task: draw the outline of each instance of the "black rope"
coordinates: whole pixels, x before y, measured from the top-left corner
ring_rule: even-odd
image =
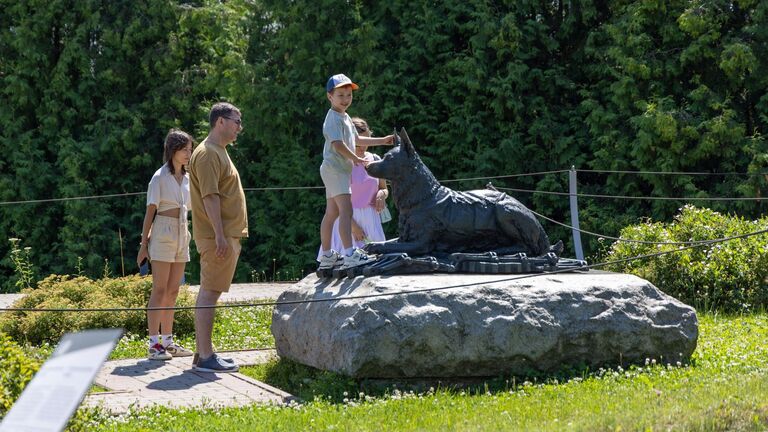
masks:
[[[561,173],[568,172],[568,170],[555,170],[551,171],[547,171],[527,173],[496,176],[483,177],[465,178],[446,180],[439,180],[440,183],[445,183],[466,181],[477,180],[489,180],[496,179],[513,178],[531,176],[535,176]]]
[[[40,203],[52,202],[71,201],[77,200],[96,199],[118,197],[127,196],[146,195],[146,192],[133,192],[131,193],[112,194],[100,195],[84,196],[78,197],[58,198],[31,200],[0,202],[0,206],[17,204]]]
[[[610,236],[576,228],[570,225],[555,220],[529,209],[533,214],[541,218],[556,224],[582,233],[600,238],[600,237],[612,240],[630,243],[658,245],[692,245],[711,242],[714,240],[683,241],[685,242],[663,242],[628,239]],[[768,229],[764,229],[748,233],[751,235],[756,235],[768,233]]]
[[[73,197],[42,199],[12,201],[0,202],[0,206],[8,205],[37,203],[58,202],[79,200],[108,198],[129,196],[146,195],[146,192],[131,192],[128,193],[96,195]],[[477,180],[484,180],[533,176],[566,172],[569,170],[556,170],[554,171],[549,171],[506,175],[468,178],[462,178],[446,180],[442,180],[443,183],[468,181]],[[274,187],[243,188],[244,191],[270,191],[293,190],[311,190],[324,189],[324,186],[278,186]]]
[[[635,174],[668,175],[680,175],[703,176],[759,176],[768,174],[768,173],[749,173],[727,172],[720,173],[710,172],[687,172],[665,171],[642,171],[620,170],[600,170],[578,169],[575,172],[592,173],[608,173],[631,174]]]
[[[544,191],[493,186],[497,189],[500,190],[547,195],[565,196],[569,196],[573,195],[577,197],[590,198],[628,199],[644,200],[681,201],[760,201],[768,199],[765,197],[657,197],[635,196],[612,195],[596,194],[585,194],[583,193],[571,194],[567,192]]]
[[[547,275],[575,272],[570,268],[541,273],[529,274],[496,280],[419,289],[415,290],[350,296],[276,302],[245,303],[199,306],[185,306],[126,308],[95,308],[79,309],[57,308],[10,308],[0,309],[0,312],[121,312],[142,311],[206,309],[274,306],[317,303],[321,302],[353,300],[425,293],[452,289],[514,281]],[[716,244],[738,239],[746,238],[768,232],[767,228],[761,231],[705,241],[672,250],[652,253],[611,261],[583,266],[579,269],[589,269],[603,267],[638,260],[656,257],[687,250],[707,245]]]
[[[576,197],[591,198],[653,200],[684,201],[761,201],[768,198],[758,197],[653,197],[595,194],[576,193]],[[25,204],[72,201],[77,200],[98,199],[131,196],[146,195],[146,192],[131,192],[127,193],[44,199],[10,201],[0,202],[0,206],[19,204]],[[593,170],[575,170],[579,172],[601,173],[651,174],[658,175],[666,174],[684,175],[768,175],[760,173],[716,173],[694,172],[665,172],[643,171]],[[570,170],[553,170],[548,171],[492,176],[439,180],[443,183],[511,178],[563,173]],[[324,189],[324,186],[277,186],[275,187],[243,188],[246,192],[259,191],[315,190]],[[524,193],[535,193],[547,195],[570,196],[571,194],[566,192],[544,191],[525,189],[497,187],[498,189]]]

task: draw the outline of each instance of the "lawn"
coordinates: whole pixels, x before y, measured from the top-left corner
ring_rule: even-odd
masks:
[[[663,365],[654,363],[591,371],[567,371],[549,376],[499,377],[475,383],[358,381],[284,361],[276,361],[256,367],[243,368],[243,372],[302,397],[304,404],[287,407],[259,406],[235,409],[174,410],[154,409],[116,417],[104,416],[97,412],[80,412],[83,430],[117,431],[311,430],[586,430],[768,430],[768,313],[732,316],[700,314],[700,340],[690,365]],[[219,349],[258,348],[273,345],[268,329],[270,314],[268,308],[221,310],[214,340]],[[126,336],[114,354],[115,358],[143,355],[143,341]]]

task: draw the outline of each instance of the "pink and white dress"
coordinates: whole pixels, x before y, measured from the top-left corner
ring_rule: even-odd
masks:
[[[355,165],[352,170],[350,182],[351,186],[351,199],[353,210],[353,219],[363,230],[368,241],[382,241],[386,240],[381,222],[381,218],[375,207],[376,194],[379,188],[379,179],[369,176],[363,165]],[[333,225],[331,248],[336,251],[343,251],[343,247],[338,230],[338,218]],[[364,159],[371,161],[381,159],[378,155],[366,152]],[[353,239],[353,247],[362,248],[367,241],[356,241]],[[318,254],[319,261],[322,250]]]

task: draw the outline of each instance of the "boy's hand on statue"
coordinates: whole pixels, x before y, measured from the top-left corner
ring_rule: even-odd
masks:
[[[393,145],[394,143],[394,135],[388,135],[384,137],[384,143],[389,145]]]
[[[361,165],[366,166],[371,162],[363,158],[357,157],[353,161],[353,163],[356,165]]]

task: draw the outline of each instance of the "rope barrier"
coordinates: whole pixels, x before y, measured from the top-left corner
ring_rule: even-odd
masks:
[[[722,173],[704,172],[686,172],[666,171],[668,172],[660,171],[642,171],[620,170],[599,170],[577,169],[576,172],[589,173],[607,173],[630,174],[634,174],[643,175],[647,174],[654,175],[682,175],[705,176],[758,176],[767,175],[768,173],[748,173],[726,172]]]
[[[76,197],[43,199],[33,200],[14,201],[0,202],[0,206],[18,204],[41,203],[53,202],[70,201],[78,200],[95,199],[118,197],[129,196],[142,195],[146,195],[146,192],[133,192],[131,193],[112,194],[102,195],[97,195]]]
[[[622,199],[651,200],[674,201],[760,201],[768,199],[768,197],[654,197],[632,196],[613,195],[587,194],[577,193],[576,196],[582,198],[599,198]],[[570,196],[571,194],[567,192],[543,191],[501,187],[493,185],[499,190],[547,195]]]
[[[280,302],[276,301],[253,303],[222,304],[202,306],[141,307],[137,308],[86,308],[82,309],[62,308],[10,308],[0,309],[0,312],[127,312],[173,310],[216,309],[306,304],[335,301],[354,300],[405,295],[433,292],[482,285],[514,281],[555,274],[572,273],[574,269],[563,269],[549,272],[530,274],[494,280],[405,291],[398,291],[387,293],[332,297],[302,300],[284,301]],[[617,260],[587,265],[579,269],[589,269],[609,266],[621,263],[667,255],[707,245],[716,244],[749,237],[761,234],[768,233],[768,229],[760,231],[723,238],[705,241],[668,251],[663,251],[635,256]]]
[[[131,193],[110,194],[73,197],[27,200],[0,202],[0,206],[19,204],[58,202],[92,199],[98,199],[120,197],[131,196],[146,195],[146,192],[129,192]],[[511,178],[542,175],[549,174],[566,172],[569,170],[556,170],[554,171],[549,171],[496,176],[480,177],[462,178],[446,180],[442,180],[443,183],[468,181],[477,180],[488,180],[506,178]],[[299,190],[311,190],[324,189],[324,186],[278,186],[274,187],[244,188],[244,191],[276,191]]]
[[[660,245],[693,245],[712,242],[714,240],[704,240],[680,242],[662,242],[628,239],[601,234],[581,229],[578,229],[570,225],[563,223],[529,209],[536,216],[556,224],[567,228],[573,230],[596,237],[629,243]],[[764,233],[768,233],[768,229],[765,229],[747,233],[751,235],[759,235]]]
[[[270,191],[293,190],[307,190],[324,189],[324,186],[296,186],[292,187],[273,187],[251,188],[243,188],[244,191]]]
[[[651,200],[684,201],[760,201],[768,199],[764,197],[659,197],[589,194],[578,193],[576,197],[592,198]],[[28,204],[72,201],[76,200],[99,199],[130,196],[146,195],[146,192],[131,192],[127,193],[57,198],[13,201],[0,202],[0,206],[19,204]],[[576,170],[577,172],[590,173],[610,173],[668,175],[711,175],[715,176],[732,175],[752,176],[761,175],[768,175],[768,173],[722,173],[688,172],[633,171],[609,170]],[[457,179],[439,180],[444,183],[512,178],[563,173],[570,170],[554,170],[548,171],[492,176],[459,178]],[[247,192],[260,191],[316,190],[325,188],[323,186],[276,186],[273,187],[243,188]],[[544,191],[525,189],[496,187],[500,189],[515,192],[562,196],[569,196],[568,192]]]
[[[438,180],[442,183],[446,183],[466,181],[477,180],[489,180],[496,179],[511,178],[531,176],[535,176],[561,173],[568,172],[568,170],[555,170],[551,171],[547,171],[528,173],[520,174],[516,174],[496,176],[484,177],[464,178],[448,180]]]

